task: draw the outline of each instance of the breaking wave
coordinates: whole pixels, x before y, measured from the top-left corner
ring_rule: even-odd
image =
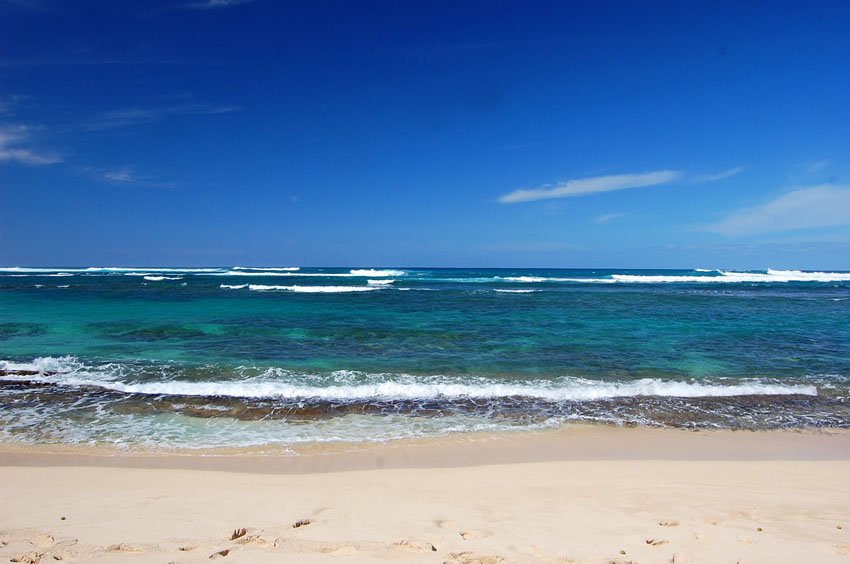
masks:
[[[26,364],[0,360],[1,379],[36,382],[71,387],[95,387],[129,394],[335,401],[383,401],[523,398],[550,402],[587,401],[634,397],[702,398],[709,397],[819,395],[816,385],[786,384],[755,378],[725,382],[719,379],[711,381],[677,381],[651,378],[623,381],[601,381],[575,377],[565,377],[553,380],[500,381],[485,377],[415,376],[404,374],[372,374],[349,371],[338,371],[324,377],[272,368],[255,377],[233,381],[185,381],[129,382],[119,379],[133,369],[117,364],[88,367],[72,357],[42,357]]]
[[[342,293],[370,291],[380,289],[380,286],[305,286],[295,285],[291,286],[269,285],[263,285],[249,284],[248,289],[254,291],[285,291],[299,293]]]

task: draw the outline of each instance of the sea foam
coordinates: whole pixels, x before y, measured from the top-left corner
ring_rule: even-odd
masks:
[[[155,395],[251,398],[303,399],[339,401],[378,401],[525,398],[550,402],[591,401],[632,397],[664,397],[689,398],[752,396],[757,395],[782,396],[794,395],[817,396],[819,391],[815,385],[784,384],[757,378],[745,379],[727,383],[720,381],[674,381],[655,378],[621,381],[600,381],[574,377],[545,380],[505,382],[482,377],[414,376],[403,374],[369,374],[347,371],[338,371],[318,381],[316,375],[298,374],[272,367],[258,377],[236,381],[189,381],[129,382],[120,380],[124,368],[111,364],[95,367],[85,366],[73,357],[52,358],[47,356],[26,364],[0,360],[0,371],[11,372],[1,377],[6,380],[31,381],[74,387],[97,387],[123,393]],[[15,375],[15,371],[36,371],[38,375]],[[306,382],[316,382],[320,385],[310,385]]]

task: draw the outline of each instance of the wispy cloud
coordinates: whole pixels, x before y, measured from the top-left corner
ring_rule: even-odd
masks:
[[[192,2],[186,5],[188,8],[195,9],[206,10],[230,7],[251,2],[254,0],[202,0],[204,1]]]
[[[679,172],[670,170],[629,174],[602,176],[570,180],[554,185],[546,185],[531,189],[519,189],[497,198],[500,203],[509,204],[559,198],[583,196],[596,193],[652,186],[667,183],[677,179],[681,176]]]
[[[608,223],[623,217],[628,214],[624,212],[616,212],[612,213],[603,214],[594,218],[593,222],[600,224]]]
[[[188,104],[177,106],[138,108],[128,108],[98,113],[82,125],[83,129],[90,131],[100,131],[155,122],[170,116],[179,115],[216,115],[242,111],[239,106],[217,106],[205,104]]]
[[[28,165],[48,165],[61,162],[61,158],[54,154],[44,153],[38,152],[27,146],[29,139],[29,128],[22,125],[16,125],[12,126],[0,126],[0,163],[9,162],[15,162]]]
[[[703,183],[719,181],[735,176],[745,171],[747,167],[741,166],[737,166],[732,168],[712,174],[698,175],[693,178],[691,182],[698,183]]]
[[[141,181],[128,169],[123,169],[121,170],[103,172],[103,176],[107,181],[122,183],[137,183]]]
[[[828,184],[794,190],[760,206],[738,210],[719,222],[705,226],[704,230],[715,232],[728,236],[732,236],[850,225],[850,186],[837,186]]]
[[[77,167],[76,172],[93,180],[114,185],[133,185],[142,187],[161,188],[170,188],[176,185],[171,182],[163,182],[147,176],[140,176],[134,172],[131,167],[124,167],[116,169],[101,169],[90,167]]]

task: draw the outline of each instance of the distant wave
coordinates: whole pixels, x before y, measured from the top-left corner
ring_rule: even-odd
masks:
[[[387,269],[383,270],[375,269],[353,269],[349,271],[352,276],[365,277],[371,276],[378,277],[398,277],[403,276],[407,273],[401,270],[397,270]]]
[[[516,293],[518,294],[523,293],[532,293],[537,291],[538,290],[530,289],[496,289],[493,291],[501,293]]]
[[[672,271],[648,274],[625,271],[583,272],[584,276],[558,276],[559,271],[552,271],[552,275],[541,275],[536,272],[506,276],[495,274],[491,276],[453,274],[447,277],[442,277],[440,271],[417,271],[415,280],[464,284],[488,283],[493,284],[558,284],[650,284],[781,283],[817,283],[850,282],[850,272],[785,270],[745,271],[701,269],[687,271]],[[159,276],[163,277],[192,275],[234,277],[286,277],[327,278],[366,278],[369,285],[377,285],[376,280],[408,277],[408,272],[396,269],[351,269],[346,272],[303,271],[298,267],[238,267],[230,268],[115,267],[59,268],[27,267],[0,267],[0,275],[11,277],[67,277],[79,274],[92,275]],[[581,271],[563,272],[573,274]]]
[[[87,272],[153,272],[157,273],[162,272],[206,273],[219,272],[222,268],[183,268],[163,267],[159,268],[149,267],[89,267],[78,271]],[[72,271],[68,269],[56,269],[60,270]]]
[[[397,401],[403,400],[528,398],[552,402],[602,400],[629,397],[672,397],[683,398],[728,397],[763,395],[779,396],[794,395],[817,396],[818,392],[815,385],[788,385],[756,379],[725,384],[720,382],[675,381],[652,378],[624,381],[600,381],[569,377],[548,381],[505,382],[481,377],[413,376],[402,374],[368,374],[345,371],[336,372],[320,385],[308,385],[301,382],[315,380],[315,376],[296,374],[278,369],[270,369],[260,376],[240,381],[169,381],[134,383],[120,380],[121,368],[111,364],[88,368],[72,357],[45,357],[26,364],[0,360],[0,371],[6,372],[2,379],[16,381],[31,381],[73,387],[97,387],[122,393],[181,396],[221,396],[241,398],[272,398],[300,400],[362,401],[366,400]],[[25,371],[37,374],[14,374]]]
[[[311,278],[334,277],[342,278],[365,277],[399,277],[407,274],[403,271],[395,270],[353,269],[348,272],[301,272],[277,270],[273,271],[245,270],[235,270],[211,273],[217,276],[235,276],[258,277],[307,277]]]
[[[144,280],[152,281],[175,280],[179,280],[183,278],[180,276],[175,276],[171,277],[167,276],[159,276],[147,275],[149,276],[144,276]]]
[[[246,267],[236,266],[231,268],[233,270],[248,271],[287,271],[287,272],[300,270],[300,267]]]
[[[518,276],[500,277],[498,276],[494,279],[508,282],[529,283],[552,282],[588,283],[613,283],[616,281],[611,278],[588,278],[566,277],[551,277],[529,276]]]
[[[370,279],[366,281],[369,286],[384,286],[393,284],[396,281],[392,279]]]
[[[232,285],[222,284],[221,283],[220,288],[225,289],[243,289],[248,287],[248,284],[236,285]]]
[[[499,277],[495,278],[506,282],[527,283],[555,283],[559,282],[604,284],[619,283],[645,283],[649,284],[672,283],[775,283],[802,282],[833,282],[850,281],[850,272],[810,272],[795,270],[776,270],[770,269],[765,272],[700,270],[695,271],[706,273],[702,275],[654,275],[632,274],[612,274],[608,277],[598,277],[594,278],[523,276]],[[712,275],[707,273],[717,273]]]
[[[340,293],[359,292],[376,290],[380,289],[380,286],[301,286],[297,285],[289,286],[267,285],[261,285],[249,284],[248,289],[254,291],[286,291],[298,293]]]
[[[635,283],[776,283],[799,282],[827,282],[850,281],[850,273],[830,272],[807,272],[796,270],[770,270],[765,273],[753,272],[719,271],[717,276],[694,276],[640,275],[615,274],[611,276],[616,282]]]

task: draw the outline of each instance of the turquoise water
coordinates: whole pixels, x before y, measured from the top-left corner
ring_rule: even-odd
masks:
[[[376,269],[248,269],[239,267],[200,269],[1,269],[0,278],[0,421],[6,441],[141,444],[206,447],[344,440],[374,440],[470,430],[526,429],[581,421],[686,427],[768,428],[810,426],[847,426],[850,421],[850,273],[781,271],[724,272],[714,271]]]

